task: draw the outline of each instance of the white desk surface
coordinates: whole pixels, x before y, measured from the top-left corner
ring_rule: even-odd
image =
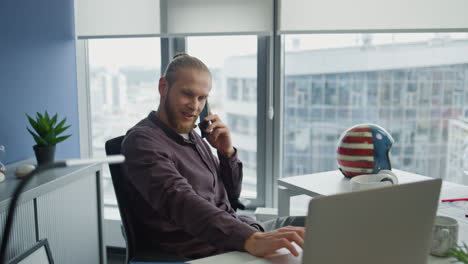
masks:
[[[351,190],[350,180],[344,177],[342,173],[338,170],[329,171],[318,173],[290,177],[278,179],[278,185],[285,187],[290,190],[298,193],[311,196],[324,195],[326,196],[341,193],[350,192]],[[408,183],[432,179],[432,178],[420,175],[399,170],[393,169],[392,171],[395,173],[398,179],[399,183]]]
[[[291,263],[296,264],[301,264],[301,260],[288,253],[282,252],[274,256],[266,258],[261,258],[255,257],[247,253],[243,252],[230,252],[227,253],[191,261],[188,263],[199,264],[287,264]],[[428,256],[428,260],[427,264],[454,264],[452,258],[441,258],[432,256]]]
[[[349,179],[344,178],[340,171],[330,171],[326,172],[285,178],[278,180],[278,185],[285,187],[292,191],[310,196],[325,195],[331,195],[350,191]],[[251,262],[257,264],[276,264],[301,263],[293,256],[282,249],[279,254],[270,258],[258,258],[244,252],[231,252],[192,261],[189,263],[198,264],[235,264]],[[453,203],[439,203],[438,215],[444,215],[454,217],[459,222],[459,243],[463,241],[468,242],[468,221],[464,214],[468,212],[468,202],[457,202]],[[468,198],[468,186],[466,186],[444,181],[442,187],[440,199],[460,198]],[[399,183],[406,183],[427,180],[432,178],[398,170],[393,170],[399,179]],[[451,264],[454,259],[448,258],[441,258],[428,255],[428,264]],[[335,184],[338,180],[339,184]]]

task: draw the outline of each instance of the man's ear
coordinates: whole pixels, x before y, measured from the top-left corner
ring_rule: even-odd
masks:
[[[158,85],[160,95],[161,97],[165,97],[167,95],[168,89],[168,83],[166,78],[165,77],[161,77],[159,80],[159,87]]]

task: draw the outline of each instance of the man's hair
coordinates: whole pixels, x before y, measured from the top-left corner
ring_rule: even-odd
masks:
[[[211,77],[211,73],[206,65],[202,61],[195,57],[189,55],[185,53],[179,53],[174,56],[172,61],[168,65],[164,73],[164,76],[166,79],[170,88],[176,80],[176,75],[178,70],[185,69],[194,69],[203,72],[208,72]]]

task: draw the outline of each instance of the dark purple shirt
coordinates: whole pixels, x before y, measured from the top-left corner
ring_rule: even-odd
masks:
[[[242,179],[242,164],[237,157],[237,154],[230,158],[224,157],[218,152],[218,159],[213,155],[206,141],[193,131],[189,133],[189,140],[185,139],[159,120],[154,111],[128,131],[122,145],[122,152],[126,158],[123,168],[124,173],[133,186],[135,191],[132,206],[133,213],[139,215],[138,222],[138,229],[144,234],[146,241],[139,241],[140,244],[151,245],[155,248],[191,258],[198,258],[233,250],[244,251],[244,242],[253,232],[260,231],[253,226],[259,225],[256,221],[246,216],[238,216],[229,203],[229,199],[234,200],[239,198]]]

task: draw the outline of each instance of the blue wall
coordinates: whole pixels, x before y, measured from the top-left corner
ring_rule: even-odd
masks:
[[[6,154],[2,162],[7,164],[29,158],[34,157],[32,147],[35,143],[31,136],[26,129],[28,125],[25,113],[35,116],[36,111],[43,112],[47,110],[50,114],[58,113],[59,119],[66,117],[71,127],[67,132],[72,133],[72,137],[58,144],[56,155],[57,159],[79,157],[79,132],[75,46],[74,13],[73,0],[0,0],[0,130],[0,143],[6,147]]]

